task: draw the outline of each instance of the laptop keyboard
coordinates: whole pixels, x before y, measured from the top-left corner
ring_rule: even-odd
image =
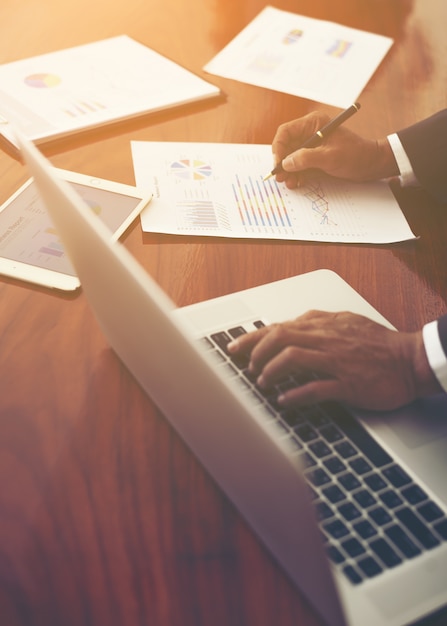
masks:
[[[202,338],[203,342],[216,358],[216,363],[239,383],[243,392],[250,394],[266,410],[266,418],[276,422],[279,436],[288,438],[300,457],[315,506],[328,556],[334,564],[340,568],[352,584],[357,585],[384,572],[437,547],[447,540],[447,518],[444,512],[389,454],[343,406],[333,403],[324,403],[305,407],[281,409],[275,402],[279,392],[303,382],[299,377],[290,377],[270,389],[262,390],[249,377],[247,356],[230,356],[226,347],[232,339],[247,332],[243,325]],[[261,320],[253,324],[257,329],[265,325]]]

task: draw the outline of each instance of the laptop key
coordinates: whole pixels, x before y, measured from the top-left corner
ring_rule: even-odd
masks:
[[[391,490],[387,490],[379,495],[379,497],[386,506],[391,509],[395,508],[401,505],[403,502],[402,498],[395,491]]]
[[[349,531],[346,525],[342,521],[338,520],[333,520],[335,521],[328,522],[323,525],[324,530],[335,539],[339,539],[348,535]]]
[[[361,511],[352,503],[348,502],[348,503],[340,505],[338,508],[339,513],[348,521],[352,521],[362,516]]]
[[[248,367],[249,361],[248,355],[241,354],[235,355],[230,355],[227,348],[228,344],[232,341],[232,337],[224,331],[222,331],[215,333],[211,334],[211,338],[214,342],[230,359],[238,369],[242,370]]]
[[[413,484],[408,487],[402,489],[401,493],[408,503],[414,505],[424,501],[428,499],[427,494],[417,485]]]
[[[376,560],[372,557],[367,557],[358,561],[357,564],[358,566],[367,577],[371,578],[381,573],[383,569]]]
[[[334,405],[330,404],[328,411],[333,418],[338,427],[346,434],[347,438],[353,442],[369,460],[375,467],[382,467],[391,463],[392,458],[367,431],[345,408],[340,405]]]
[[[234,339],[241,336],[242,335],[247,334],[247,332],[242,326],[238,326],[228,330],[228,334]]]
[[[344,566],[343,571],[344,573],[350,581],[354,584],[358,584],[362,582],[363,578],[360,574],[353,566],[349,565],[345,567]]]
[[[321,468],[317,468],[317,469],[306,472],[306,476],[311,483],[315,486],[318,487],[330,482],[331,480],[330,476]]]
[[[444,519],[440,521],[435,523],[433,527],[436,531],[442,538],[443,539],[447,541],[447,520],[445,517]]]
[[[429,528],[417,517],[415,513],[408,508],[397,510],[395,515],[406,527],[411,534],[427,549],[433,548],[441,543],[433,534]]]
[[[329,545],[327,549],[327,553],[330,559],[336,564],[340,564],[344,562],[346,560],[344,556],[338,548],[332,545]]]
[[[359,505],[363,508],[368,508],[376,504],[377,502],[376,500],[368,490],[364,489],[354,493],[353,497]]]
[[[400,564],[402,560],[387,541],[382,538],[380,538],[370,542],[369,545],[379,559],[389,568],[394,567]]]
[[[340,483],[347,491],[351,491],[361,486],[361,484],[357,477],[353,473],[348,472],[348,473],[342,475],[337,477],[337,478]]]
[[[341,456],[346,459],[357,455],[357,450],[353,447],[351,443],[345,440],[344,440],[334,446],[334,448],[340,456]]]
[[[443,517],[443,513],[441,509],[432,501],[430,501],[418,507],[417,512],[428,522],[432,522]]]
[[[325,457],[331,454],[331,450],[322,440],[318,440],[308,445],[310,446],[309,447],[316,457],[321,458]]]
[[[355,558],[366,552],[365,548],[362,545],[356,538],[351,538],[342,542],[341,545],[343,549],[350,557]]]
[[[372,469],[371,465],[364,459],[364,458],[361,457],[354,459],[349,462],[350,467],[359,475],[365,474],[370,472]]]
[[[318,434],[312,427],[307,424],[301,424],[294,429],[298,437],[304,442],[308,442],[314,440],[318,438]]]
[[[353,525],[353,527],[360,537],[367,539],[373,536],[377,535],[377,531],[375,527],[367,520],[361,520]]]
[[[324,497],[328,499],[332,503],[336,503],[346,499],[345,493],[336,485],[332,485],[325,487],[322,491]]]
[[[221,331],[210,335],[212,336],[211,337],[211,338],[214,342],[224,353],[228,355],[229,354],[227,348],[228,345],[232,339],[225,331]]]
[[[376,492],[386,488],[387,484],[379,474],[373,473],[363,478],[364,482],[368,485],[369,488]]]
[[[331,457],[329,458],[324,460],[323,462],[325,466],[331,473],[335,475],[345,471],[347,469],[344,463],[337,457]]]
[[[329,506],[328,504],[323,501],[320,501],[315,504],[317,516],[319,520],[322,520],[327,519],[334,516],[334,512],[333,511]]]
[[[380,506],[376,508],[369,511],[369,515],[377,525],[382,526],[387,524],[392,521],[392,518],[387,511],[382,507]]]
[[[337,427],[332,424],[328,424],[330,425],[324,426],[320,429],[320,433],[323,438],[330,443],[335,443],[333,442],[339,441],[345,437],[343,435]]]
[[[411,483],[411,479],[405,471],[398,465],[392,465],[392,466],[383,470],[383,474],[389,481],[394,487],[399,488]]]
[[[393,543],[402,553],[407,558],[412,558],[420,554],[421,554],[421,550],[401,527],[397,525],[394,525],[387,528],[385,532],[388,537]]]

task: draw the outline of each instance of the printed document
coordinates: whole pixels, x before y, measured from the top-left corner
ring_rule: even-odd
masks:
[[[278,184],[275,178],[262,179],[273,167],[271,145],[133,141],[131,145],[134,169],[137,186],[153,191],[153,200],[141,215],[142,229],[147,232],[241,238],[255,238],[356,243],[391,243],[415,238],[387,182],[383,181],[359,184],[337,180],[323,175],[307,177],[299,189],[290,190],[282,183]]]
[[[268,6],[203,68],[209,73],[339,107],[345,108],[357,100],[359,95],[392,45],[393,40],[387,37],[347,27],[336,23],[314,19]]]
[[[123,35],[88,44],[6,64],[0,66],[0,133],[15,146],[15,139],[9,123],[15,126],[36,143],[114,121],[121,120],[218,95],[221,90],[168,59],[127,36]]]

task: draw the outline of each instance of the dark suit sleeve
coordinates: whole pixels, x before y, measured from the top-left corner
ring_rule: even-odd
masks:
[[[397,133],[409,159],[418,182],[424,188],[440,202],[447,203],[447,108],[426,119],[402,130]]]
[[[440,339],[440,340],[444,353],[447,359],[447,315],[445,315],[438,319],[438,331]]]

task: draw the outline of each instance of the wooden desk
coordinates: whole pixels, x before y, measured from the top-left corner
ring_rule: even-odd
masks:
[[[318,620],[220,491],[107,347],[82,294],[62,295],[6,279],[0,279],[0,624],[6,626],[316,626]],[[402,206],[419,240],[410,243],[385,247],[254,241],[246,242],[144,235],[136,222],[124,242],[179,306],[322,267],[336,270],[401,330],[413,330],[446,311],[447,212],[418,190],[399,192]],[[125,0],[64,0],[2,0],[0,8],[0,63],[125,32],[201,75],[203,65],[265,6],[261,0]],[[447,106],[445,28],[447,9],[444,0],[342,0],[276,0],[277,7],[392,36],[396,43],[361,96],[362,112],[350,121],[351,127],[372,137],[382,136]],[[210,76],[226,95],[226,100],[196,105],[67,139],[44,149],[56,166],[133,184],[133,173],[129,143],[131,139],[270,143],[278,124],[318,107],[336,113],[330,107]],[[4,201],[28,176],[18,161],[0,152],[0,202]]]

